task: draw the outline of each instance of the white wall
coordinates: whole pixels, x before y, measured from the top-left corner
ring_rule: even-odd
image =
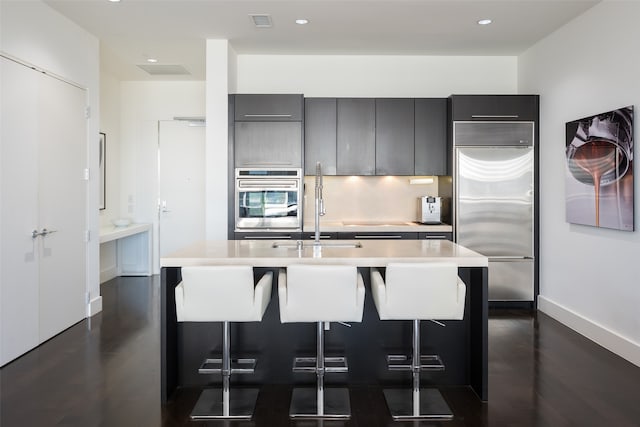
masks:
[[[154,251],[153,258],[154,272],[159,274],[157,201],[158,197],[158,120],[171,120],[175,117],[205,116],[205,82],[155,81],[151,82],[127,81],[120,83],[120,166],[120,209],[119,216],[129,218],[134,222],[155,224],[153,228]]]
[[[637,111],[640,106],[640,51],[638,47],[640,28],[637,23],[640,12],[640,3],[627,1],[606,1],[589,10],[537,44],[519,57],[518,70],[519,91],[540,94],[540,142],[541,246],[540,309],[636,364],[640,366],[640,284],[637,266],[640,259],[640,233],[609,230],[569,224],[565,221],[565,122],[629,105],[635,105],[636,117],[634,141],[638,141]],[[640,201],[640,186],[636,181],[635,198]],[[636,230],[640,226],[636,215]]]
[[[229,47],[228,40],[207,40],[206,47],[206,121],[207,125],[206,133],[206,237],[210,240],[227,239],[228,159],[228,95],[230,86],[235,85],[235,78],[230,76],[230,71],[236,67],[236,55]]]
[[[99,95],[99,46],[96,38],[40,1],[18,2],[0,1],[0,51],[52,73],[86,88],[87,92],[87,104],[92,111],[87,124],[87,165],[93,171],[98,171]],[[98,194],[98,175],[94,172],[90,181],[87,202],[87,213],[88,227],[94,239],[88,244],[86,273],[87,281],[87,290],[92,301],[87,310],[88,315],[92,315],[101,310],[101,298],[99,294]]]
[[[237,93],[302,93],[308,97],[446,97],[455,93],[473,94],[480,93],[510,94],[517,92],[517,58],[512,56],[490,57],[422,56],[363,56],[259,55],[238,55]]]
[[[120,81],[112,75],[101,69],[100,80],[100,132],[106,133],[106,160],[105,164],[106,170],[106,180],[105,209],[99,211],[100,225],[105,226],[111,225],[111,220],[119,217],[121,212],[120,203],[120,130]]]

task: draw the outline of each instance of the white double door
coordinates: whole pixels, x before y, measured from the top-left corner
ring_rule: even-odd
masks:
[[[86,182],[83,175],[86,162],[86,93],[82,89],[4,58],[0,58],[1,101],[0,152],[0,232],[0,367],[84,318],[86,311],[85,295],[86,289]]]

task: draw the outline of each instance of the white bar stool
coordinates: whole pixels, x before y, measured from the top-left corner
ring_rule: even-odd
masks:
[[[204,389],[190,416],[195,420],[220,419],[248,419],[252,417],[259,389],[235,389],[232,400],[230,390],[230,376],[234,373],[254,373],[256,359],[230,359],[230,322],[250,322],[261,321],[271,297],[273,272],[266,272],[254,287],[253,267],[249,266],[199,266],[181,268],[182,280],[175,289],[177,322],[223,322],[223,351],[221,359],[206,359],[198,371],[202,374],[222,374],[222,389]]]
[[[326,322],[362,322],[365,291],[362,277],[355,266],[325,265],[293,265],[280,271],[278,282],[278,290],[281,322],[317,322],[317,336],[316,357],[295,358],[293,372],[312,372],[316,374],[316,389],[294,388],[290,408],[290,418],[340,419],[349,418],[351,414],[348,388],[324,388],[324,373],[348,372],[346,357],[324,357],[324,327]]]
[[[420,389],[420,372],[428,370],[444,370],[444,366],[439,356],[435,355],[422,356],[420,350],[420,320],[432,320],[443,326],[438,320],[462,320],[464,313],[466,285],[458,276],[456,263],[433,262],[435,263],[391,263],[387,265],[385,280],[379,270],[371,269],[372,295],[381,320],[413,320],[413,348],[411,356],[401,355],[387,355],[388,370],[411,370],[413,383],[412,389],[384,389],[384,395],[394,420],[407,420],[424,418],[433,419],[452,419],[453,414],[438,389]]]

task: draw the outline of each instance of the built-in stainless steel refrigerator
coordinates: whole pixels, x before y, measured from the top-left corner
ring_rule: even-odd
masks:
[[[489,257],[489,301],[534,301],[535,248],[534,193],[534,122],[475,122],[453,122],[453,140],[455,156],[454,173],[454,199],[455,237],[457,243]]]

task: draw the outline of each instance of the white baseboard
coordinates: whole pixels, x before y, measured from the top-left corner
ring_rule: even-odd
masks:
[[[538,309],[553,318],[605,348],[634,364],[640,367],[640,344],[634,342],[625,337],[598,324],[573,311],[542,296],[538,296]]]
[[[115,265],[100,271],[100,282],[101,284],[118,276],[117,265],[116,267]]]
[[[99,297],[92,298],[87,307],[88,312],[87,313],[87,317],[91,317],[98,313],[102,311],[102,296],[97,296]]]

